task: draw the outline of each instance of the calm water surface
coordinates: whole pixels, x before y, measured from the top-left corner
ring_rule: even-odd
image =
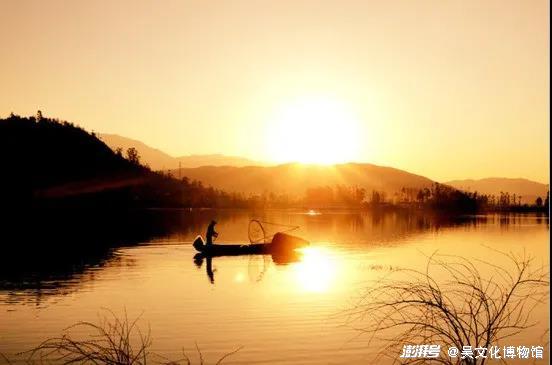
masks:
[[[352,327],[362,327],[362,322],[347,325],[343,313],[355,303],[361,292],[373,280],[395,268],[424,268],[429,255],[435,251],[501,263],[501,258],[492,249],[534,255],[539,263],[549,264],[548,218],[535,216],[480,216],[445,222],[428,218],[386,214],[347,212],[312,214],[297,212],[253,212],[210,211],[192,212],[164,212],[173,222],[170,229],[129,246],[113,249],[53,275],[27,272],[23,275],[5,274],[0,283],[0,352],[9,355],[32,348],[46,338],[58,335],[68,326],[78,321],[96,321],[103,307],[118,313],[127,312],[130,319],[140,315],[143,328],[151,327],[153,351],[173,359],[180,359],[183,347],[191,356],[196,342],[209,363],[239,346],[244,347],[224,363],[230,364],[341,364],[370,363],[376,348],[366,346],[368,339]],[[248,223],[251,218],[300,226],[296,234],[309,240],[312,244],[297,257],[283,262],[266,256],[216,257],[211,262],[194,260],[195,253],[190,243],[197,234],[203,234],[210,217],[218,218],[219,243],[248,242]],[[543,305],[535,315],[540,324],[512,342],[529,345],[547,345],[541,336],[549,321],[547,305]],[[77,245],[80,237],[74,236]]]

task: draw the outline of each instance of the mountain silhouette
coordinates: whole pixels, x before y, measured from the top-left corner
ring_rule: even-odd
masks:
[[[112,134],[99,134],[100,139],[113,149],[135,147],[139,152],[143,162],[155,170],[169,170],[174,177],[187,177],[192,180],[197,180],[209,186],[230,192],[250,194],[261,194],[265,192],[270,192],[302,196],[308,188],[314,187],[342,185],[363,187],[369,191],[373,190],[393,194],[398,192],[404,187],[416,189],[430,187],[434,181],[427,178],[398,169],[365,163],[351,163],[327,166],[292,163],[273,166],[263,166],[263,163],[239,157],[216,154],[208,155],[194,155],[179,157],[173,157],[163,151],[149,146],[140,141]]]
[[[500,178],[494,177],[492,178],[455,180],[447,182],[446,184],[463,191],[474,192],[476,191],[482,194],[495,195],[499,196],[501,192],[507,192],[511,194],[515,194],[522,199],[522,203],[533,204],[538,197],[545,198],[549,189],[549,185],[522,178]]]
[[[0,119],[0,159],[5,173],[0,182],[0,198],[7,206],[24,207],[45,204],[68,204],[75,207],[183,207],[251,207],[264,206],[267,194],[276,193],[283,200],[273,200],[272,204],[285,206],[288,198],[300,203],[308,195],[321,197],[319,189],[343,187],[354,194],[354,188],[364,190],[366,199],[376,191],[382,201],[426,201],[426,188],[435,192],[443,204],[455,204],[436,190],[435,182],[425,177],[394,168],[364,163],[349,163],[333,165],[322,165],[291,163],[274,166],[217,166],[183,167],[157,173],[141,163],[143,158],[137,149],[145,146],[134,140],[126,151],[118,147],[115,151],[95,135],[69,122],[48,119],[41,116],[26,118],[12,115],[5,119]],[[485,179],[475,180],[453,181],[447,184],[456,188],[484,194],[500,195],[501,191],[521,196],[525,203],[533,204],[537,196],[545,197],[549,186],[522,179]],[[189,156],[197,163],[208,164],[215,160],[229,162],[225,156]],[[146,146],[159,161],[163,158],[168,162],[172,161],[170,156]],[[474,196],[460,195],[449,189],[446,196],[467,200],[475,200]]]
[[[4,171],[0,184],[0,199],[4,206],[24,210],[30,207],[48,208],[67,207],[82,209],[111,208],[190,207],[238,206],[242,202],[237,198],[204,186],[200,182],[188,180],[183,181],[166,174],[155,172],[140,164],[140,155],[133,149],[116,153],[95,135],[69,122],[45,118],[40,115],[36,117],[20,117],[13,114],[5,119],[0,119],[0,163]]]
[[[307,164],[292,163],[275,166],[248,166],[244,167],[226,166],[220,167],[208,166],[193,168],[184,168],[172,171],[174,175],[179,174],[229,192],[238,192],[260,194],[267,192],[297,196],[302,196],[307,189],[315,187],[343,185],[360,187],[370,191],[384,192],[389,195],[400,192],[403,187],[418,189],[430,187],[434,182],[428,178],[401,170],[393,168],[364,163],[349,163],[326,166]]]
[[[197,155],[193,155],[174,157],[160,150],[147,145],[140,141],[114,134],[99,134],[98,137],[114,151],[118,148],[125,150],[132,147],[136,148],[141,156],[142,162],[146,164],[154,170],[167,170],[179,168],[179,166],[189,168],[189,167],[212,166],[242,166],[263,165],[265,164],[245,158],[236,156],[228,156],[220,154]]]

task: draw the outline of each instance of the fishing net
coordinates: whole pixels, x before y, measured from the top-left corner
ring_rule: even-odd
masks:
[[[262,221],[254,219],[250,221],[248,230],[248,234],[250,243],[270,243],[274,235],[279,232],[283,233],[288,232],[295,230],[299,228],[299,226],[289,225]]]
[[[257,220],[251,220],[249,223],[248,234],[250,242],[251,243],[265,243],[266,235],[263,226],[261,222]]]

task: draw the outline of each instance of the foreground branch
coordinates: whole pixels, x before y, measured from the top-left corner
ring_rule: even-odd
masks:
[[[461,349],[465,346],[490,348],[536,324],[530,317],[536,306],[546,301],[549,294],[548,269],[544,266],[534,268],[533,259],[500,252],[512,266],[510,270],[488,262],[435,254],[430,257],[425,271],[407,270],[396,270],[370,287],[354,307],[347,312],[350,322],[369,323],[360,328],[361,332],[370,336],[370,342],[377,340],[383,342],[385,347],[376,357],[388,356],[393,359],[393,363],[431,363],[456,364],[462,362],[468,364],[485,364],[486,358],[469,359],[450,358],[445,355],[434,359],[420,358],[400,359],[401,350],[405,344],[437,344],[443,348],[454,347]]]

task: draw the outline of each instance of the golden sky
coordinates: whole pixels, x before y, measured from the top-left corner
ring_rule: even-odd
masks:
[[[498,1],[366,1],[180,1],[42,1],[1,1],[0,6],[0,117],[13,113],[28,115],[40,108],[45,115],[73,121],[95,132],[114,133],[139,140],[174,155],[220,153],[270,161],[340,162],[350,160],[392,166],[440,180],[496,176],[524,177],[548,183],[549,115],[549,3],[541,0]]]

